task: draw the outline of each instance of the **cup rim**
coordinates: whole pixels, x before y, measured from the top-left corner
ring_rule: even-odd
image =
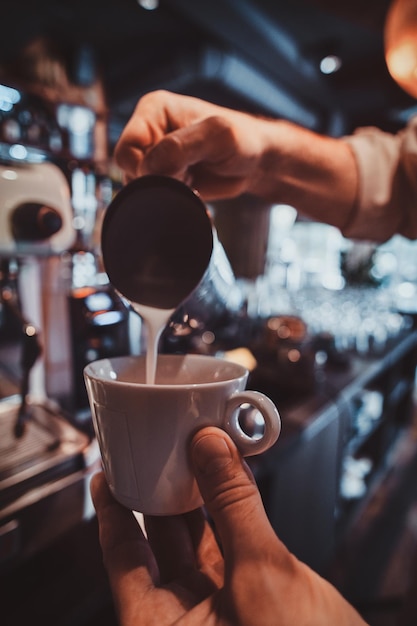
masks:
[[[144,382],[123,381],[118,379],[104,378],[95,372],[93,368],[110,361],[113,362],[119,362],[128,360],[133,361],[137,360],[146,361],[146,354],[140,355],[129,355],[103,358],[91,362],[84,367],[84,376],[97,381],[104,381],[108,384],[113,385],[131,387],[145,387],[150,390],[155,389],[159,390],[164,389],[175,389],[210,388],[217,386],[223,385],[235,380],[240,380],[248,376],[249,371],[241,364],[218,357],[206,355],[194,354],[158,354],[158,360],[163,360],[184,358],[194,361],[208,361],[212,363],[215,361],[226,364],[230,367],[235,368],[236,375],[219,380],[214,380],[201,383],[182,383],[178,384],[166,383],[162,383],[151,384]]]

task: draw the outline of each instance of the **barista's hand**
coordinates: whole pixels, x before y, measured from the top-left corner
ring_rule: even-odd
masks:
[[[356,198],[358,183],[357,165],[351,150],[345,141],[320,135],[285,120],[270,120],[215,105],[199,99],[163,91],[147,93],[140,99],[132,116],[121,135],[115,150],[115,158],[129,180],[145,174],[161,174],[178,178],[199,192],[204,200],[236,197],[244,193],[250,193],[271,202],[287,203],[314,219],[332,224],[342,229],[349,222]]]
[[[130,120],[122,133],[115,150],[116,160],[129,180],[144,174],[165,174],[182,180],[197,190],[206,199],[237,196],[247,190],[250,180],[252,184],[259,174],[260,163],[269,139],[269,121],[222,107],[191,97],[176,94],[161,90],[147,94],[140,99]]]
[[[195,626],[260,626],[359,626],[365,623],[333,587],[296,559],[277,538],[267,518],[254,480],[229,437],[222,431],[210,427],[202,430],[193,438],[191,456],[197,479],[208,510],[215,524],[224,555],[224,561],[212,532],[201,511],[174,517],[146,518],[148,541],[144,537],[133,515],[113,499],[102,474],[97,474],[92,480],[92,493],[98,517],[102,550],[121,626],[165,626],[176,624]]]

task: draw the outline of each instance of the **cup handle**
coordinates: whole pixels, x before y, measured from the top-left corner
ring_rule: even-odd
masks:
[[[248,390],[235,393],[231,396],[227,402],[225,414],[224,428],[231,437],[241,453],[245,456],[249,456],[259,454],[271,447],[278,439],[281,429],[281,420],[277,409],[273,402],[266,396],[260,392]],[[264,432],[261,438],[253,438],[244,432],[239,422],[239,413],[237,409],[242,405],[247,403],[254,407],[262,414],[265,424]]]

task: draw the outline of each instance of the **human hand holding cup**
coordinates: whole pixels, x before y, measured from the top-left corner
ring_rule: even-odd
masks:
[[[277,409],[271,400],[259,392],[245,390],[248,373],[244,366],[214,357],[189,354],[185,355],[159,355],[155,384],[146,384],[146,356],[129,356],[104,359],[88,364],[84,372],[94,426],[100,448],[106,479],[115,498],[128,508],[149,515],[168,515],[179,514],[198,508],[203,502],[193,475],[187,452],[188,444],[195,432],[206,426],[214,426],[224,429],[232,438],[243,456],[259,454],[274,444],[280,434],[280,419]],[[251,438],[242,428],[239,421],[239,407],[246,404],[254,406],[262,415],[265,422],[263,436]]]

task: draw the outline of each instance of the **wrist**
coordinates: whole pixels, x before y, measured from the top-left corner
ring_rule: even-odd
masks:
[[[325,136],[303,128],[285,120],[264,121],[260,133],[262,146],[255,174],[249,183],[249,192],[258,195],[272,202],[289,204],[302,213],[318,221],[322,221],[341,228],[347,223],[355,206],[358,184],[357,167],[354,155],[344,140]]]
[[[249,183],[249,192],[277,202],[279,198],[285,198],[294,186],[300,186],[291,171],[295,167],[298,160],[295,151],[294,132],[295,128],[291,123],[284,120],[260,120],[259,132],[258,136],[261,146],[256,170]]]

